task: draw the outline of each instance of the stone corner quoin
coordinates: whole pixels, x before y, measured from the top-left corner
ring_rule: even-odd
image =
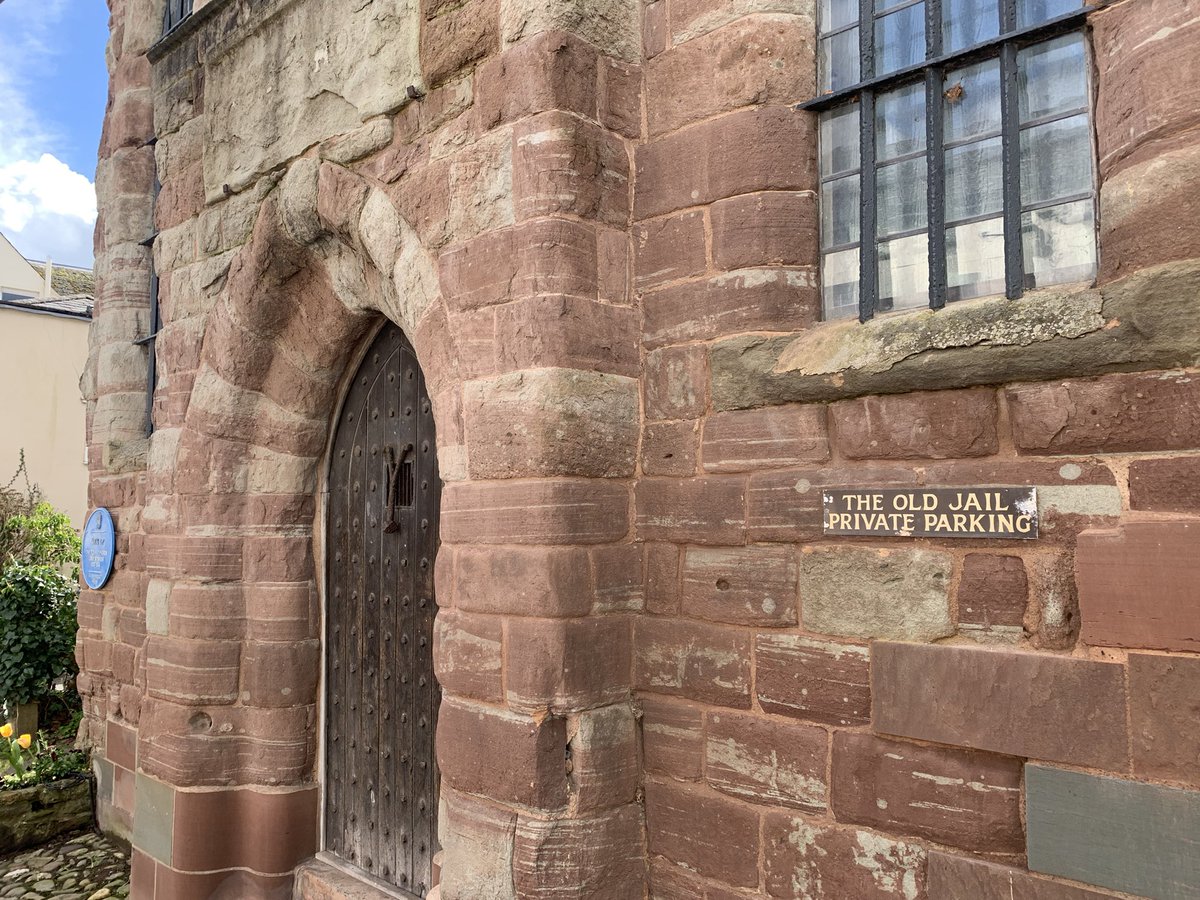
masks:
[[[196,0],[167,36],[156,4],[131,0],[112,11],[109,96],[97,171],[96,308],[82,388],[88,409],[89,506],[110,509],[117,533],[113,578],[78,598],[81,737],[95,752],[99,825],[132,845],[131,897],[385,897],[379,883],[441,900],[589,897],[982,900],[1200,896],[1200,870],[1181,823],[1200,823],[1200,614],[1194,601],[1200,545],[1200,230],[1200,100],[1177,86],[1200,81],[1200,22],[1183,7],[1123,0],[1080,14],[1095,71],[1087,118],[1097,147],[1095,280],[856,320],[822,321],[822,228],[831,228],[833,187],[821,181],[821,117],[798,107],[819,94],[817,11],[798,0],[418,0],[348,9],[330,0]],[[1002,488],[1037,489],[1037,538],[826,534],[823,492]],[[1049,260],[1031,233],[1021,252]],[[1099,821],[1100,839],[1070,825]]]

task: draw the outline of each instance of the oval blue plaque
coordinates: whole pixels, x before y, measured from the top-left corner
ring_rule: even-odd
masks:
[[[104,586],[112,573],[115,555],[115,532],[112,517],[106,508],[97,508],[89,515],[83,531],[82,542],[81,567],[85,583],[90,589],[97,590]]]

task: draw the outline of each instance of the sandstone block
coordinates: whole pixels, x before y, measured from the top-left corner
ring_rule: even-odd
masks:
[[[1047,878],[1039,877],[1023,870],[977,859],[952,855],[941,851],[931,850],[928,856],[928,897],[932,900],[957,900],[968,897],[978,900],[1012,900],[1013,896],[1031,900],[1105,900],[1113,895],[1074,886]]]
[[[682,611],[688,617],[745,625],[776,626],[797,624],[796,603],[797,599],[798,567],[794,550],[790,547],[753,546],[732,548],[688,547],[685,552],[682,573]]]
[[[1200,382],[1186,374],[1112,374],[1096,379],[1019,386],[1007,388],[1014,440],[1020,451],[1027,453],[1067,453],[1159,451],[1200,447]]]
[[[612,546],[594,548],[589,553],[593,575],[594,587],[593,615],[624,612],[637,612],[644,608],[643,546],[639,544],[617,544]]]
[[[622,59],[636,59],[640,46],[638,31],[640,12],[638,0],[513,0],[503,0],[501,7],[501,22],[504,47],[546,31],[561,30],[570,32],[599,48],[603,53]]]
[[[1130,522],[1113,531],[1086,531],[1080,536],[1075,559],[1075,579],[1078,587],[1082,639],[1087,644],[1155,649],[1193,651],[1200,649],[1200,607],[1196,602],[1195,588],[1200,567],[1196,549],[1200,544],[1200,519],[1183,519],[1159,522]]]
[[[837,819],[982,853],[1021,853],[1024,847],[1024,834],[1020,816],[1021,762],[1015,758],[883,740],[869,734],[842,732],[833,735],[831,804]]]
[[[713,264],[716,268],[728,271],[754,267],[787,265],[802,266],[814,265],[817,260],[817,202],[815,194],[807,192],[768,192],[744,195],[715,202],[711,208]]]
[[[586,551],[579,548],[557,547],[506,547],[486,548],[458,547],[453,550],[455,561],[453,597],[455,607],[471,612],[546,617],[587,615],[592,603],[592,588]],[[443,546],[438,558],[447,553],[447,547]]]
[[[717,705],[744,708],[750,707],[750,634],[737,628],[688,622],[684,620],[650,619],[634,623],[634,681],[636,689],[683,697]]]
[[[978,626],[986,631],[995,627],[1019,627],[1023,622],[1029,590],[1025,565],[1021,557],[979,553],[970,553],[964,559],[957,595],[960,624]]]
[[[1129,472],[1130,505],[1132,509],[1161,512],[1200,513],[1200,457],[1176,457],[1172,458],[1135,460],[1130,463]]]
[[[824,642],[801,635],[763,633],[755,637],[756,690],[759,704],[764,711],[832,725],[851,726],[870,722],[870,672],[868,647]]]
[[[715,413],[706,420],[702,445],[703,463],[706,472],[731,472],[779,468],[827,460],[829,456],[824,407],[790,405],[763,409]]]
[[[679,612],[680,596],[680,549],[674,544],[653,542],[646,544],[646,569],[645,584],[647,612],[656,615],[667,615]]]
[[[878,642],[872,645],[872,723],[875,732],[985,750],[1021,757],[1051,760],[1121,771],[1127,767],[1129,753],[1123,665],[1036,653],[966,646],[930,645]],[[920,692],[912,691],[913,684],[923,685]]]
[[[855,546],[805,548],[801,555],[800,593],[802,622],[807,630],[827,634],[861,638],[887,638],[922,641],[933,640],[953,633],[949,604],[949,589],[954,560],[946,553],[920,549],[878,549]]]
[[[645,315],[643,339],[647,346],[653,348],[669,343],[709,339],[746,331],[797,331],[805,329],[817,321],[819,304],[815,270],[806,268],[750,268],[712,276],[706,279],[658,288],[645,292],[642,299]]]
[[[182,703],[203,704],[218,704],[233,703],[238,697],[241,644],[235,641],[190,641],[172,637],[153,636],[146,643],[146,690],[149,695]],[[103,671],[89,660],[86,669],[95,672]]]
[[[635,287],[641,292],[670,282],[704,274],[707,267],[707,256],[704,213],[699,211],[689,211],[643,223],[634,229],[635,255]]]
[[[622,808],[593,817],[545,820],[522,816],[518,820],[512,863],[512,879],[519,897],[548,898],[582,894],[634,897],[644,892],[645,866],[640,808],[633,803]]]
[[[444,783],[456,790],[541,809],[560,809],[567,802],[567,774],[563,756],[566,746],[565,720],[553,717],[534,719],[483,706],[444,700],[439,711],[436,742],[439,767]]]
[[[994,392],[984,389],[968,391],[920,392],[898,395],[867,397],[833,404],[830,408],[837,442],[843,453],[850,458],[905,459],[916,458],[952,458],[993,455],[998,449],[997,420],[997,400]]]
[[[558,110],[593,118],[596,107],[595,88],[598,76],[598,55],[595,48],[572,34],[561,30],[553,30],[528,38],[480,65],[475,86],[475,104],[480,127],[485,130],[535,113]]]
[[[632,139],[638,139],[641,135],[642,86],[642,67],[609,58],[601,60],[600,73],[599,116],[601,124],[610,130]]]
[[[435,623],[433,653],[436,677],[445,694],[496,703],[503,700],[503,639],[501,619],[469,614],[449,609],[443,609],[438,612]]]
[[[453,76],[466,66],[496,51],[499,47],[499,0],[468,0],[447,9],[434,17],[427,17],[421,28],[421,65],[424,77],[430,85],[437,85]]]
[[[638,536],[645,540],[656,540],[731,545],[742,543],[744,533],[745,479],[734,476],[688,479],[643,479],[635,486],[635,495]]]
[[[573,718],[569,727],[571,766],[570,780],[576,806],[581,811],[612,809],[636,802],[641,780],[637,721],[632,703],[624,701],[605,707],[585,711]]]
[[[638,190],[635,200],[634,219],[641,219],[737,195],[767,190],[814,190],[816,182],[815,145],[815,118],[798,114],[787,106],[758,106],[708,120],[641,145],[636,155]],[[697,71],[710,72],[711,58],[698,66]],[[710,89],[706,86],[700,89],[702,102]]]
[[[671,420],[695,418],[703,414],[707,407],[707,369],[704,348],[697,344],[656,350],[646,355],[643,382],[645,413],[648,419],[667,419]]]
[[[698,780],[702,775],[705,751],[704,720],[703,707],[691,703],[672,700],[652,695],[644,695],[640,700],[642,711],[642,737],[644,764],[647,772],[670,776],[675,779]]]
[[[444,855],[442,880],[439,886],[443,900],[516,900],[511,867],[515,840],[516,812],[442,787],[438,821],[438,838]]]
[[[827,806],[826,766],[829,754],[829,736],[825,729],[815,726],[779,722],[761,717],[724,712],[711,712],[708,717],[705,747],[705,779],[710,786],[720,791],[752,802],[820,811]]]
[[[639,369],[636,309],[570,296],[552,295],[511,303],[499,308],[496,314],[496,339],[498,347],[498,365],[504,371],[544,367],[558,367],[636,377]]]
[[[756,16],[744,18],[714,32],[676,46],[654,57],[646,66],[647,113],[650,135],[660,135],[718,113],[756,104],[798,102],[813,95],[815,70],[811,40],[812,19],[787,16]]]
[[[510,709],[537,714],[550,710],[556,715],[606,705],[627,698],[630,692],[631,653],[630,624],[625,618],[551,619],[514,618],[508,624],[508,652],[513,663],[507,669],[505,694]]]
[[[715,876],[733,885],[752,886],[758,884],[759,816],[752,808],[700,787],[667,782],[648,781],[645,787],[646,820],[649,852],[681,864],[702,875]]]
[[[573,215],[624,227],[629,217],[629,181],[631,162],[622,138],[597,125],[558,111],[536,116],[517,125],[514,132],[513,191],[517,220],[549,215]]]
[[[688,476],[696,474],[700,437],[698,420],[684,420],[669,422],[648,422],[643,427],[640,458],[641,470],[645,475]]]
[[[665,50],[669,40],[669,25],[667,13],[667,4],[661,0],[644,4],[642,31],[643,29],[643,53],[646,59],[652,58]]]
[[[740,17],[756,13],[788,13],[813,17],[812,7],[803,0],[681,0],[671,11],[671,33],[675,42],[680,43],[707,33]]]
[[[477,482],[448,484],[443,490],[441,536],[446,543],[500,544],[504,543],[535,544],[611,543],[621,540],[628,530],[628,488],[600,479],[540,479],[518,482]]]
[[[1133,742],[1133,772],[1139,776],[1200,786],[1200,736],[1194,726],[1200,703],[1200,659],[1192,657],[1129,654],[1129,701]]]
[[[463,401],[469,473],[475,479],[522,477],[532,475],[577,475],[595,477],[617,477],[633,475],[637,443],[638,387],[635,379],[569,369],[552,368],[506,374],[487,380],[467,382],[464,386]]]
[[[816,900],[839,900],[852,897],[858,900],[890,900],[897,897],[914,900],[924,895],[926,851],[918,845],[889,839],[867,831],[811,823],[802,818],[784,813],[768,813],[764,819],[765,871],[767,892],[771,897],[788,898],[799,896]]]
[[[320,643],[316,640],[303,641],[247,641],[243,647],[241,661],[241,698],[252,707],[293,707],[315,703],[321,666]]]

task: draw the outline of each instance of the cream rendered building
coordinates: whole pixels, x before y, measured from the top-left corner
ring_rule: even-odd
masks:
[[[49,286],[45,274],[27,260],[0,234],[0,414],[0,484],[5,483],[17,466],[20,452],[24,450],[30,479],[40,486],[46,499],[71,517],[76,526],[82,526],[87,507],[87,475],[84,408],[78,385],[87,356],[87,344],[92,302],[89,295],[62,296]]]

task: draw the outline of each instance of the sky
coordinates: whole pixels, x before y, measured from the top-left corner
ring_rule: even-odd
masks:
[[[105,60],[108,14],[105,0],[1,0],[0,5],[0,230],[28,258],[90,267],[93,261],[92,234],[96,216],[94,173],[107,92]]]

